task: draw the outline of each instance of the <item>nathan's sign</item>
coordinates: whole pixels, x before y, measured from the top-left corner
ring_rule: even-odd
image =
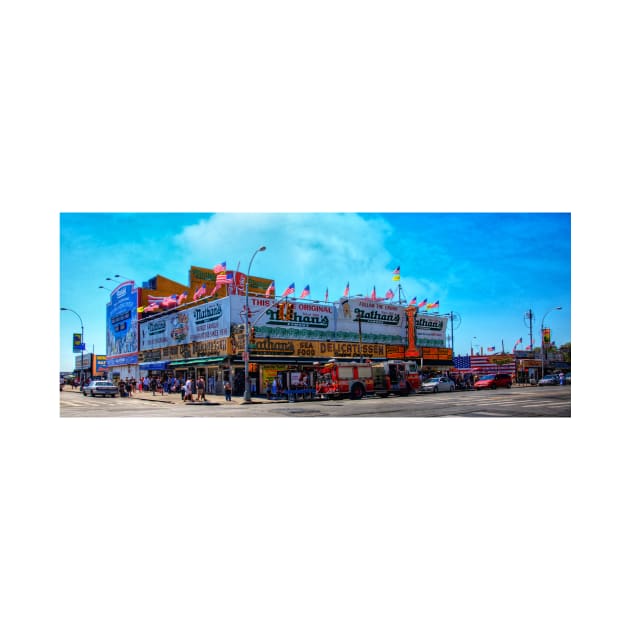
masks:
[[[251,357],[274,356],[281,356],[295,358],[386,358],[386,346],[382,344],[342,342],[332,341],[328,342],[257,338],[250,348]],[[243,349],[233,344],[232,353],[239,354]]]
[[[296,312],[294,304],[291,303],[287,304],[279,304],[274,308],[266,310],[269,324],[291,327],[326,329],[330,328],[331,318],[327,315],[319,312],[315,313],[308,312],[304,313],[302,309]],[[327,310],[330,307],[319,307]]]
[[[256,337],[283,338],[294,340],[326,340],[334,337],[335,329],[335,310],[332,304],[323,304],[285,300],[279,301],[261,297],[249,297],[250,324],[255,328]],[[232,297],[232,323],[245,323],[245,301],[242,296]]]
[[[202,342],[194,342],[182,345],[166,347],[139,352],[138,362],[171,361],[187,358],[197,358],[219,356],[227,356],[228,352],[228,338]]]
[[[149,319],[140,323],[140,349],[144,351],[169,346],[181,345],[218,339],[229,336],[230,324],[230,303],[228,298],[205,303],[200,305],[165,314],[154,319]]]
[[[416,342],[416,346],[444,346],[446,341],[446,336],[448,317],[432,316],[423,314],[419,315],[417,314],[415,318]]]
[[[350,298],[341,300],[334,305],[336,313],[336,338],[339,339],[340,334],[349,336],[349,340],[373,343],[383,343],[394,344],[404,342],[406,325],[405,310],[403,306],[361,298]]]
[[[375,323],[392,326],[399,326],[401,322],[401,313],[383,313],[376,309],[366,310],[359,308],[355,308],[353,311],[353,321],[365,323]]]

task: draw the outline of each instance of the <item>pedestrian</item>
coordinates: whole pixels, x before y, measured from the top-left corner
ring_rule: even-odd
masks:
[[[278,390],[278,385],[277,378],[273,378],[271,389],[272,399],[276,399],[277,398]]]
[[[232,387],[229,380],[226,379],[224,382],[224,386],[225,400],[227,401],[231,401]]]
[[[189,376],[185,383],[184,389],[183,390],[184,394],[183,399],[192,401],[192,378],[190,377]]]
[[[206,401],[205,392],[205,382],[202,376],[199,376],[199,377],[197,381],[197,401],[203,400]]]
[[[210,376],[208,380],[208,387],[209,393],[214,394],[216,393],[215,382],[215,378],[214,376]]]
[[[125,384],[125,389],[128,397],[131,397],[132,395],[132,385],[129,379],[130,378],[127,378]]]
[[[271,382],[268,381],[266,387],[266,393],[267,399],[271,399],[271,395],[272,391],[271,386]]]
[[[153,396],[157,395],[156,394],[157,384],[157,379],[154,377],[152,377],[150,383],[150,388],[152,392]]]

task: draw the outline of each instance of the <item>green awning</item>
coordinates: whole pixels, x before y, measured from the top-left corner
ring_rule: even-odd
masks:
[[[169,368],[196,365],[201,365],[222,362],[228,358],[226,357],[202,357],[204,358],[185,359],[173,361],[169,362]]]

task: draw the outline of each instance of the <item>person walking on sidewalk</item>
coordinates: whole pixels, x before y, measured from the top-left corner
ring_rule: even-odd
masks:
[[[191,377],[188,377],[185,383],[184,390],[184,395],[183,399],[186,401],[187,400],[192,401],[192,381]]]
[[[232,387],[229,380],[225,380],[224,382],[224,386],[225,400],[227,401],[231,401]]]
[[[202,376],[199,376],[196,387],[197,391],[197,401],[202,401],[200,400],[206,401],[205,390],[205,382]]]

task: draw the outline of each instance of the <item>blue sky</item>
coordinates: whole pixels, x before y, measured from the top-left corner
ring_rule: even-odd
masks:
[[[400,264],[402,289],[406,298],[440,300],[440,313],[456,312],[462,321],[454,333],[456,353],[467,354],[472,346],[511,349],[518,338],[523,337],[522,350],[528,344],[529,330],[524,321],[524,313],[531,308],[535,316],[534,343],[538,344],[541,318],[557,305],[563,309],[549,313],[544,321],[558,345],[571,340],[571,215],[564,213],[227,213],[61,213],[60,218],[60,306],[76,311],[84,322],[86,350],[105,354],[105,306],[114,283],[104,280],[117,274],[141,283],[158,274],[187,285],[189,266],[211,267],[225,260],[230,268],[245,271],[254,251],[263,244],[268,248],[256,256],[251,274],[275,279],[277,292],[295,282],[297,296],[308,283],[312,299],[323,299],[328,287],[330,300],[340,296],[349,280],[351,294],[369,294],[374,286],[380,297],[390,288],[397,293],[397,283],[392,281],[392,270]],[[79,318],[72,313],[60,313],[60,370],[73,369],[72,333],[80,330]]]

